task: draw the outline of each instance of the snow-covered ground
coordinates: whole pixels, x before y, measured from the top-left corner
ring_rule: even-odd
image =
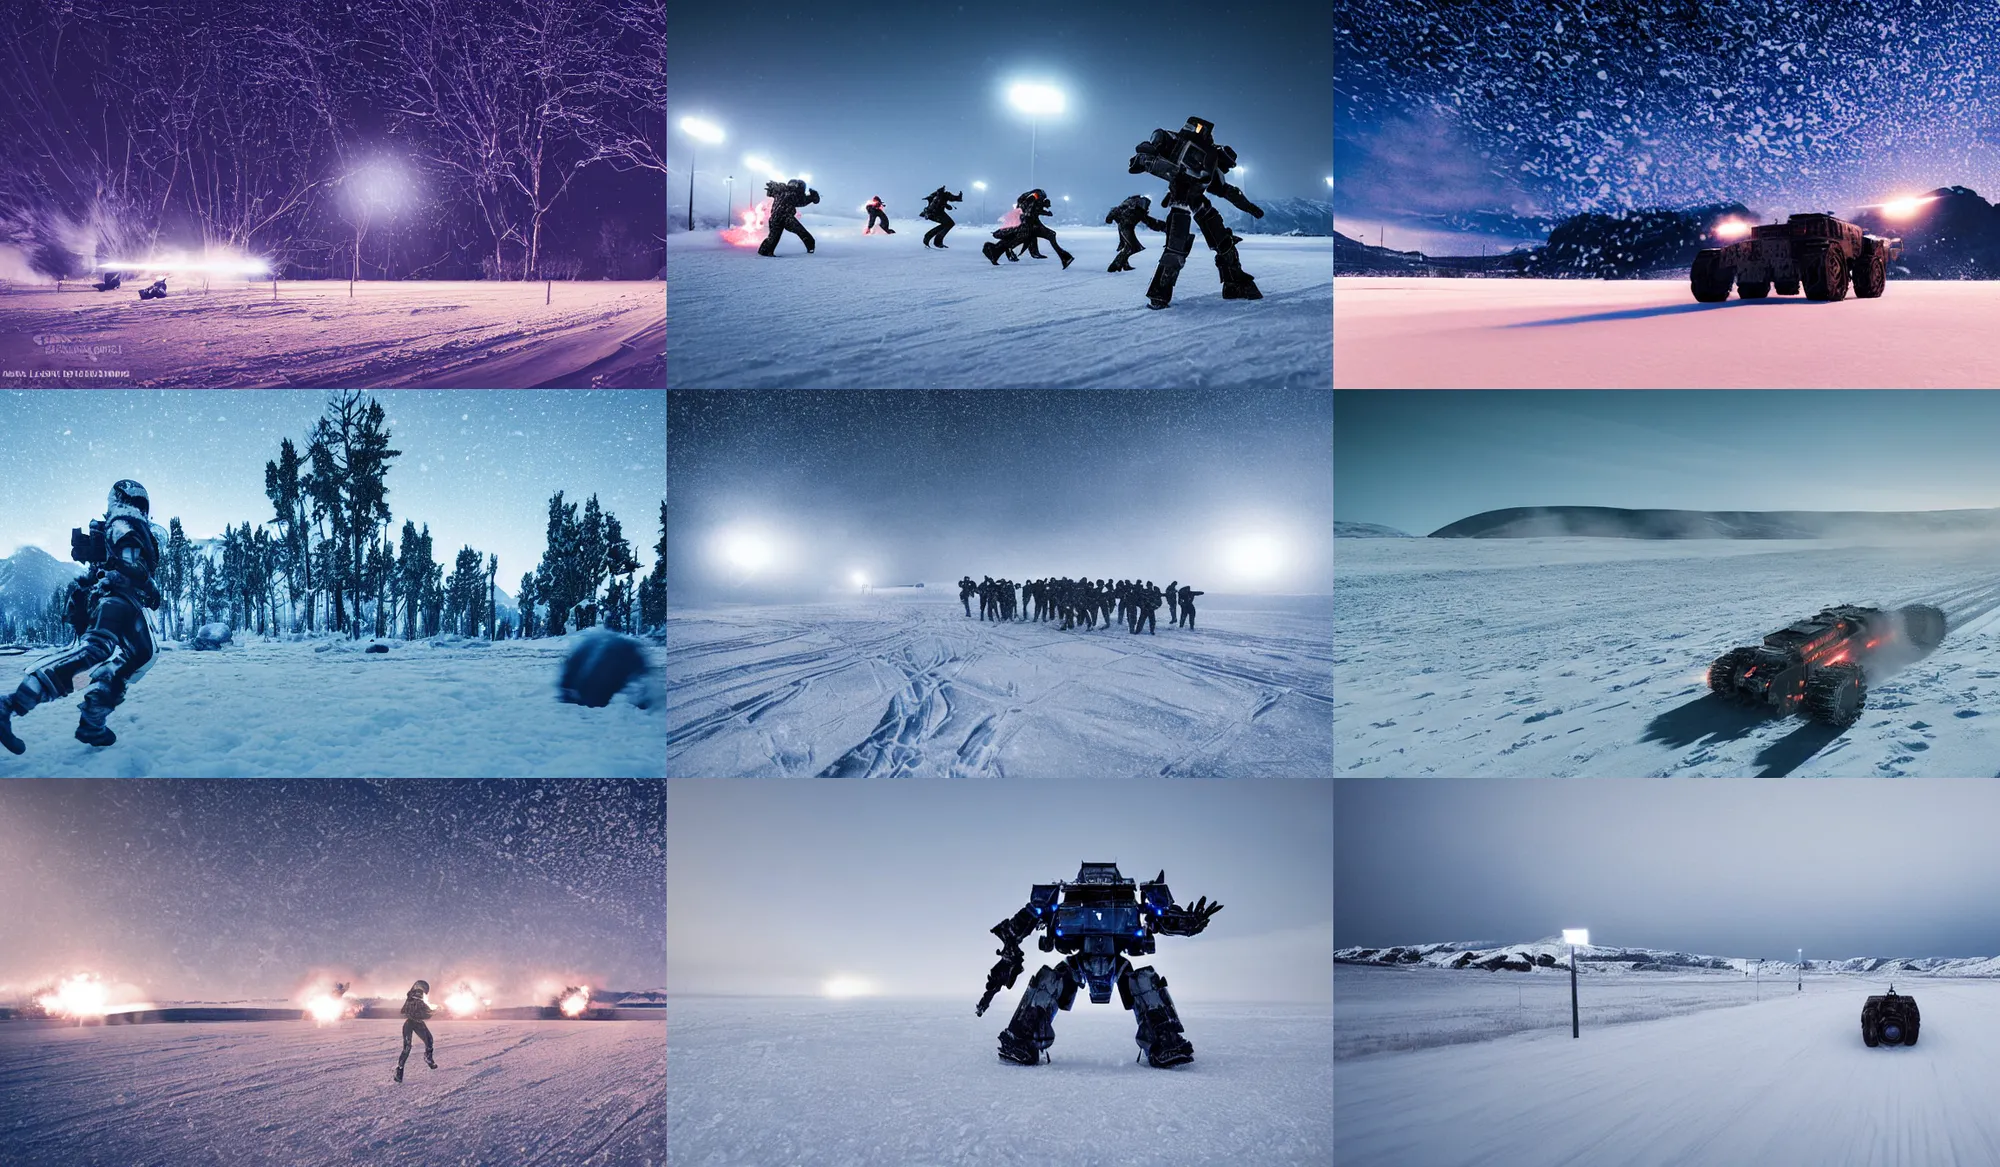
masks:
[[[672,609],[669,614],[667,749],[672,776],[1136,777],[1140,775],[1325,778],[1334,758],[1328,620],[1322,615],[1201,608],[1194,631],[1167,628],[1134,637],[1116,621],[1109,629],[1058,631],[1055,623],[994,623],[968,618],[957,601]]]
[[[789,233],[773,259],[723,241],[715,231],[672,235],[668,243],[671,387],[692,389],[807,388],[1187,388],[1326,387],[1331,375],[1332,238],[1247,236],[1238,251],[1264,293],[1261,301],[1222,301],[1211,253],[1197,240],[1168,310],[1151,311],[1144,297],[1164,236],[1141,231],[1147,249],[1134,257],[1132,273],[1105,272],[1118,244],[1112,227],[1058,228],[1059,240],[1078,259],[1065,271],[1045,244],[1045,258],[991,266],[980,252],[992,229],[961,220],[941,253],[920,244],[927,221],[903,218],[894,236],[862,236],[859,213],[851,218],[804,217],[818,244],[813,256]]]
[[[1332,1016],[1323,1006],[1224,1004],[1179,997],[1175,1002],[1196,1055],[1193,1063],[1167,1071],[1137,1063],[1133,1017],[1116,1003],[1096,1007],[1081,996],[1071,1012],[1057,1014],[1050,1063],[1030,1068],[999,1061],[994,1038],[1011,1017],[1018,993],[1005,992],[982,1018],[973,1015],[973,996],[962,1001],[679,998],[670,1006],[668,1109],[673,1167],[807,1163],[835,1167],[890,1164],[1243,1165],[1326,1165],[1333,1157]]]
[[[1692,299],[1686,279],[1617,281],[1342,277],[1335,283],[1334,378],[1337,387],[1596,388],[1883,388],[2000,386],[2000,362],[1994,362],[1984,336],[2000,306],[2000,281],[1906,281],[1893,278],[1881,299],[1814,303],[1797,296],[1701,305]]]
[[[102,750],[74,740],[80,695],[44,704],[12,724],[29,749],[22,757],[0,752],[0,777],[504,777],[661,777],[665,769],[661,702],[644,711],[625,695],[598,709],[557,702],[554,687],[573,636],[492,643],[457,640],[390,642],[387,654],[366,654],[366,640],[268,641],[255,638],[212,652],[162,651],[109,720],[119,740]],[[0,687],[10,692],[19,673],[39,657],[0,658]],[[649,646],[656,684],[666,651]]]
[[[113,292],[21,288],[0,295],[0,387],[321,388],[656,388],[664,386],[665,296],[660,281],[523,283],[424,281],[360,282],[352,300],[345,281],[279,281],[275,298],[270,284],[212,284],[209,295],[171,280],[167,299],[140,302],[134,281]]]
[[[1346,776],[1638,777],[1643,776],[1993,776],[2000,767],[2000,669],[2000,553],[1975,543],[1799,541],[1655,541],[1608,539],[1347,539],[1336,550],[1334,654],[1337,773]],[[1715,657],[1833,604],[1892,605],[1933,602],[1946,612],[1951,631],[1936,653],[1890,676],[1871,677],[1863,717],[1845,731],[1726,704],[1706,690],[1706,669]]]
[[[2000,983],[1935,979],[1895,985],[1916,997],[1924,1018],[1918,1046],[1868,1049],[1860,1039],[1859,1016],[1864,997],[1885,990],[1885,978],[1807,975],[1803,994],[1788,980],[1673,976],[1656,983],[1636,977],[1583,977],[1580,984],[1581,1038],[1569,1036],[1567,972],[1505,973],[1354,969],[1336,972],[1335,1026],[1340,1049],[1395,1048],[1394,1034],[1462,1030],[1470,1016],[1501,1013],[1518,998],[1523,1031],[1475,1043],[1409,1041],[1407,1050],[1344,1057],[1334,1064],[1336,1162],[1456,1165],[1596,1163],[1643,1165],[1794,1163],[1852,1165],[1992,1163],[2000,1143],[2000,1114],[1989,1101],[2000,1082],[1991,1051],[2000,1043]],[[1609,1025],[1603,1012],[1623,1009],[1648,1019]]]
[[[653,1167],[666,1161],[664,1023],[659,1021],[564,1023],[432,1020],[439,1070],[426,1069],[417,1044],[402,1085],[391,1080],[400,1045],[400,1027],[392,1022],[356,1021],[323,1028],[302,1022],[198,1023],[77,1028],[0,1022],[0,1162],[115,1167],[137,1164],[311,1164],[321,1167],[505,1163],[512,1167]]]

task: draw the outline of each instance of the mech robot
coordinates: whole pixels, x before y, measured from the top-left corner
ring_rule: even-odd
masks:
[[[1198,226],[1215,257],[1224,299],[1262,299],[1254,278],[1242,269],[1236,246],[1241,240],[1230,231],[1207,196],[1212,193],[1260,220],[1265,213],[1224,177],[1237,165],[1234,149],[1214,142],[1212,123],[1192,116],[1177,133],[1156,128],[1149,140],[1138,144],[1127,168],[1131,174],[1149,173],[1168,182],[1168,192],[1162,204],[1167,210],[1165,248],[1147,294],[1151,309],[1169,307],[1177,278],[1192,249],[1193,235],[1189,221]]]
[[[1135,1014],[1138,1024],[1135,1040],[1148,1064],[1165,1069],[1192,1061],[1193,1053],[1167,991],[1167,981],[1150,966],[1133,968],[1126,955],[1152,955],[1157,935],[1197,935],[1224,905],[1201,899],[1186,907],[1177,906],[1161,873],[1140,885],[1121,875],[1115,863],[1084,863],[1073,883],[1034,884],[1028,904],[990,930],[1003,942],[975,1013],[982,1016],[998,991],[1013,987],[1025,964],[1020,941],[1040,930],[1039,949],[1062,952],[1067,959],[1041,968],[1032,978],[1007,1028],[999,1034],[999,1058],[1020,1065],[1040,1065],[1054,1039],[1052,1023],[1056,1009],[1070,1010],[1078,989],[1087,985],[1092,1004],[1108,1004],[1115,983],[1123,1006]]]

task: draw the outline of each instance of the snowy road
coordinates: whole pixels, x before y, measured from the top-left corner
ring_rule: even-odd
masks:
[[[1050,1064],[1030,1068],[1000,1062],[994,1037],[1010,1018],[1015,993],[1003,993],[984,1017],[974,1017],[970,1001],[677,998],[671,1006],[668,1106],[673,1167],[810,1163],[832,1167],[902,1164],[966,1165],[1061,1164],[1088,1167],[1160,1165],[1323,1165],[1333,1160],[1331,1017],[1323,1006],[1227,1005],[1184,999],[1175,1001],[1197,1056],[1189,1065],[1164,1071],[1136,1063],[1132,1016],[1115,1003],[1094,1007],[1085,999],[1057,1017]]]
[[[1335,282],[1334,379],[1337,388],[1597,388],[1963,388],[2000,386],[2000,368],[1984,338],[2000,303],[2000,281],[1891,281],[1881,299],[1814,303],[1797,296],[1701,305],[1692,299],[1686,279],[1616,281],[1341,277]]]
[[[1120,624],[1094,631],[1057,631],[1054,623],[987,623],[966,617],[958,602],[670,609],[667,675],[669,776],[1135,777],[1140,775],[1325,778],[1333,756],[1327,620],[1319,616],[1203,609],[1197,631],[1167,629],[1134,637]]]
[[[265,1164],[372,1167],[507,1164],[511,1167],[651,1167],[664,1162],[666,1140],[664,1022],[554,1023],[432,1020],[440,1069],[426,1069],[418,1047],[403,1085],[392,1082],[401,1028],[392,1022],[357,1021],[323,1029],[304,1022],[197,1023],[75,1028],[0,1022],[0,1162],[126,1167],[136,1164]]]
[[[1065,271],[1054,257],[991,266],[979,250],[990,231],[964,222],[941,253],[920,245],[927,223],[915,220],[892,236],[863,237],[851,220],[837,226],[808,215],[819,246],[811,257],[790,234],[773,259],[722,242],[715,233],[677,234],[669,239],[670,387],[687,389],[812,388],[1324,388],[1331,377],[1332,244],[1329,238],[1248,236],[1238,250],[1265,295],[1261,301],[1223,301],[1211,254],[1197,241],[1168,310],[1149,310],[1144,293],[1159,255],[1159,235],[1149,235],[1129,274],[1104,271],[1118,245],[1111,227],[1060,228],[1060,241],[1079,258]]]
[[[73,739],[80,695],[45,704],[12,722],[29,751],[20,757],[0,752],[0,777],[507,777],[661,777],[664,769],[661,707],[642,710],[622,696],[600,710],[559,703],[553,691],[569,638],[506,641],[495,644],[393,641],[387,654],[365,654],[365,641],[267,642],[254,639],[216,652],[163,651],[110,718],[117,742],[100,750]],[[0,687],[10,692],[19,676],[38,656],[0,659]],[[665,650],[652,648],[656,670]]]
[[[658,388],[664,386],[664,292],[659,281],[540,284],[430,281],[362,281],[353,300],[344,281],[290,281],[277,285],[214,285],[212,294],[184,293],[173,283],[167,300],[139,302],[135,291],[17,290],[0,296],[0,387],[339,388]]]
[[[1336,548],[1335,621],[1336,767],[1341,776],[1639,777],[1644,776],[1993,776],[2000,767],[2000,556],[1991,547],[1923,543],[1877,546],[1820,541],[1736,541],[1343,539]],[[1725,704],[1706,690],[1705,669],[1721,653],[1836,603],[1890,606],[1929,602],[1945,610],[1952,630],[1936,653],[1892,675],[1871,679],[1862,719],[1844,731]]]
[[[1580,1041],[1568,1034],[1566,975],[1473,973],[1470,978],[1520,977],[1561,993],[1562,1026],[1483,1042],[1343,1059],[1334,1065],[1336,1157],[1339,1162],[1424,1164],[1429,1167],[1530,1163],[1648,1165],[1794,1163],[1880,1167],[1893,1164],[1984,1165],[2000,1160],[2000,1113],[1990,1101],[2000,1081],[1991,1052],[2000,1045],[2000,983],[1919,979],[1897,982],[1897,990],[1915,996],[1924,1014],[1919,1046],[1867,1049],[1857,1022],[1864,997],[1884,991],[1883,982],[1859,977],[1808,978],[1804,994],[1763,987],[1761,1001],[1629,1024],[1593,1027],[1587,1013]],[[1580,991],[1590,995],[1598,987],[1587,977]]]

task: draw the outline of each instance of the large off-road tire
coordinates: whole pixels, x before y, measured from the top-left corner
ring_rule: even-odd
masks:
[[[1919,1019],[1912,1018],[1908,1023],[1905,1033],[1904,1045],[1913,1047],[1917,1044],[1920,1026]]]
[[[1899,610],[1906,636],[1913,644],[1927,652],[1937,647],[1944,638],[1947,631],[1946,617],[1940,609],[1929,605],[1909,605]]]
[[[1864,1017],[1861,1023],[1862,1034],[1865,1045],[1870,1048],[1875,1048],[1879,1046],[1880,1040],[1870,1020]]]
[[[1738,647],[1716,659],[1709,668],[1707,679],[1711,691],[1730,700],[1742,700],[1736,684],[1736,677],[1743,667],[1755,658],[1755,649],[1747,647]]]
[[[1780,295],[1788,296],[1800,294],[1801,287],[1800,282],[1797,278],[1788,280],[1779,280],[1775,282],[1775,290]]]
[[[1809,677],[1805,701],[1806,711],[1813,720],[1837,728],[1845,728],[1857,721],[1865,704],[1866,686],[1861,667],[1851,663],[1842,663],[1817,670]]]
[[[1796,257],[1806,298],[1817,301],[1837,301],[1845,298],[1849,289],[1849,265],[1843,252],[1839,247],[1814,247]]]
[[[1692,294],[1697,301],[1705,303],[1719,303],[1727,300],[1734,278],[1734,271],[1722,263],[1722,249],[1711,249],[1700,250],[1691,267],[1690,282]]]
[[[1772,288],[1770,282],[1752,283],[1739,281],[1737,288],[1740,297],[1744,299],[1761,299],[1766,297]]]
[[[1887,272],[1886,267],[1887,261],[1886,249],[1868,242],[1853,266],[1853,291],[1858,298],[1878,298],[1886,288]]]

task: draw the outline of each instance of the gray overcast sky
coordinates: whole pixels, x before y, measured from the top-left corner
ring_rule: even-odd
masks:
[[[1332,913],[1332,783],[1320,781],[1164,782],[1109,781],[934,783],[676,780],[668,793],[668,951],[670,992],[816,996],[831,977],[863,978],[887,995],[962,997],[969,1010],[980,994],[998,942],[987,930],[1022,907],[1033,883],[1073,880],[1082,861],[1116,861],[1126,876],[1145,880],[1163,868],[1179,903],[1205,896],[1226,905],[1200,936],[1161,938],[1151,962],[1169,979],[1179,999],[1330,1001]],[[1051,959],[1028,941],[1023,980]]]
[[[357,991],[406,988],[411,980],[471,975],[496,988],[496,1003],[528,1003],[538,981],[572,975],[615,990],[657,989],[664,975],[664,782],[631,781],[32,780],[0,781],[0,1001],[80,971],[136,985],[156,1000],[290,998],[316,970],[356,978]]]
[[[1182,580],[1210,593],[1325,594],[1332,589],[1332,402],[1323,390],[1127,392],[985,391],[671,393],[669,402],[670,586],[680,601],[694,594],[746,599],[764,588],[818,596],[831,587],[849,591],[852,571],[865,571],[874,582],[948,583],[967,573],[1023,580],[1052,575]],[[776,548],[772,562],[746,578],[714,554],[718,537],[749,530]],[[1249,570],[1245,540],[1277,550],[1267,569]]]
[[[1382,523],[1419,536],[1472,514],[1512,506],[1566,505],[1733,510],[1917,510],[2000,506],[2000,393],[1890,390],[1876,391],[1350,391],[1335,393],[1335,514],[1341,520]]]
[[[1950,780],[1716,780],[1683,778],[1634,781],[1532,780],[1341,781],[1336,784],[1336,914],[1338,943],[1344,947],[1459,940],[1526,942],[1585,926],[1596,943],[1747,957],[1788,958],[1802,945],[1810,957],[2000,955],[2000,849],[1993,844],[1993,824],[2000,819],[2000,783]]]
[[[545,545],[547,498],[560,488],[568,502],[595,494],[620,520],[638,558],[650,569],[664,490],[664,391],[460,391],[390,390],[373,393],[387,412],[392,447],[404,453],[392,462],[387,484],[396,533],[405,517],[432,528],[434,556],[447,567],[462,544],[500,555],[499,583],[512,594],[521,574],[538,565]],[[264,464],[277,458],[281,439],[291,437],[304,456],[305,438],[329,396],[322,391],[30,390],[0,393],[0,557],[30,543],[66,562],[69,530],[102,515],[110,484],[128,476],[147,486],[159,525],[178,515],[191,538],[217,537],[226,523],[271,524],[272,508],[262,489]]]

